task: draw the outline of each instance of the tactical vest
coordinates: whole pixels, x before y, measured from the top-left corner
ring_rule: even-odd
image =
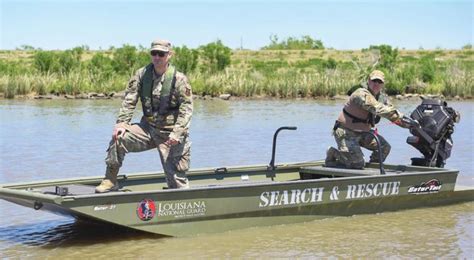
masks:
[[[163,115],[168,114],[172,108],[171,102],[172,96],[175,92],[176,76],[176,71],[175,66],[169,65],[166,71],[163,76],[164,77],[160,94],[159,104],[158,109],[158,114]],[[154,69],[153,64],[148,64],[145,68],[142,81],[142,86],[140,90],[140,97],[142,105],[143,111],[144,116],[149,120],[153,120],[153,93],[152,95],[154,85],[153,78]]]
[[[380,117],[376,116],[368,111],[363,109],[358,105],[353,102],[352,96],[344,106],[343,111],[339,115],[338,120],[343,127],[353,130],[365,131],[369,131],[380,119]]]

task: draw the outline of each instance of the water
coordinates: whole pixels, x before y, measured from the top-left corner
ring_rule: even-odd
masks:
[[[474,202],[444,207],[330,219],[297,224],[247,229],[217,234],[183,238],[167,238],[123,229],[84,223],[0,201],[0,258],[108,257],[127,258],[185,257],[216,258],[228,257],[259,258],[361,257],[365,258],[386,257],[430,257],[469,258],[474,254],[472,242],[474,234]],[[105,153],[121,101],[55,100],[34,101],[0,100],[0,183],[6,183],[103,175]],[[273,132],[282,125],[298,126],[298,130],[281,132],[278,142],[276,162],[286,162],[324,159],[326,147],[335,143],[329,131],[342,106],[342,101],[314,101],[310,100],[290,101],[271,100],[259,101],[217,101],[196,101],[191,131],[192,149],[192,168],[211,167],[251,164],[266,164],[270,161]],[[462,118],[454,133],[454,149],[446,167],[460,169],[458,184],[474,186],[473,137],[474,123],[472,102],[448,102],[462,113]],[[383,120],[378,131],[392,144],[392,151],[386,162],[393,163],[408,163],[410,157],[419,156],[418,152],[405,142],[408,132]],[[158,153],[154,150],[127,156],[121,171],[125,173],[161,170]],[[419,102],[396,102],[401,111],[412,111]]]

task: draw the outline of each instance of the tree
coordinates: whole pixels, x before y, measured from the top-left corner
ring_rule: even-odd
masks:
[[[461,49],[465,50],[469,50],[473,49],[472,44],[467,44],[461,47],[463,48]]]
[[[289,37],[285,40],[278,42],[278,35],[271,35],[270,38],[271,43],[268,45],[263,47],[262,49],[273,50],[303,50],[320,49],[324,49],[324,46],[321,40],[314,40],[311,36],[307,35],[302,36],[300,39],[293,37]]]
[[[20,50],[31,51],[36,49],[33,47],[34,46],[29,45],[21,45],[20,48],[16,48]]]

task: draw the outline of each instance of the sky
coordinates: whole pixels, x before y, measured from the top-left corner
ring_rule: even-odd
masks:
[[[379,0],[351,1],[345,0],[285,1],[281,0],[239,1],[232,0],[220,1],[213,0],[201,1],[181,0],[157,1],[105,0],[101,1],[81,0],[20,1],[0,0],[0,49],[14,49],[26,45],[47,50],[59,49],[63,50],[85,45],[92,49],[108,49],[112,46],[120,47],[126,44],[148,47],[152,40],[159,38],[168,39],[176,46],[198,47],[219,39],[227,46],[234,49],[240,48],[257,50],[270,43],[270,35],[277,35],[279,39],[308,35],[315,39],[322,41],[325,47],[345,50],[367,48],[371,45],[387,44],[402,49],[436,49],[459,49],[467,44],[473,44],[473,21],[474,5],[472,0],[439,0],[435,1],[409,0],[389,1]]]

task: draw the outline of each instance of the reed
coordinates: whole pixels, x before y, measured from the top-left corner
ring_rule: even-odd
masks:
[[[267,96],[285,98],[312,97],[328,97],[344,94],[353,86],[360,83],[380,58],[380,49],[368,49],[360,51],[316,50],[289,50],[233,51],[230,64],[221,69],[208,70],[203,67],[210,62],[199,56],[197,65],[190,66],[185,61],[181,61],[189,70],[187,74],[195,94],[216,96],[225,93],[242,97]],[[131,72],[141,65],[148,63],[145,51],[127,46],[121,49],[105,51],[71,51],[63,53],[59,51],[1,51],[0,56],[0,92],[6,98],[13,98],[18,95],[39,94],[66,94],[73,95],[90,92],[107,93],[124,91]],[[386,90],[388,94],[418,93],[423,94],[442,94],[446,96],[459,96],[467,98],[473,97],[474,87],[474,58],[470,49],[462,50],[409,51],[401,50],[397,53],[385,46],[394,56],[385,69],[387,79]],[[70,61],[67,69],[61,69],[61,60]],[[73,61],[75,56],[80,62]],[[129,62],[133,68],[127,67]],[[120,55],[126,50],[126,55]]]
[[[454,96],[458,95],[465,98],[472,98],[474,93],[474,74],[472,69],[470,70],[461,68],[458,63],[454,63],[453,65],[448,68],[443,79],[444,88],[440,91],[446,96]]]

